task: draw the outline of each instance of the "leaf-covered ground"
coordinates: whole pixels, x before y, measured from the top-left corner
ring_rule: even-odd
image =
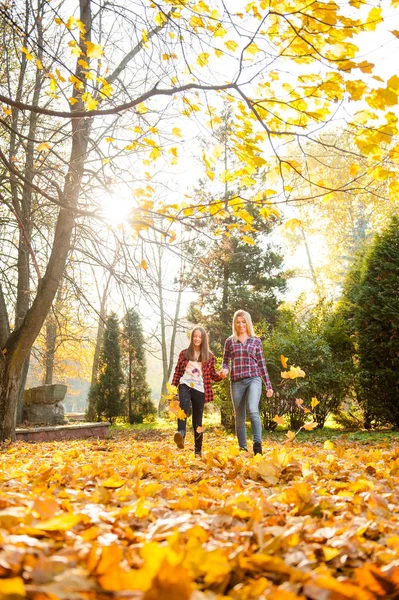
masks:
[[[15,443],[0,452],[0,598],[15,600],[23,596],[33,600],[67,600],[129,598],[149,600],[267,599],[288,600],[296,598],[320,600],[399,598],[399,443],[395,437],[357,442],[344,435],[325,442],[312,432],[303,441],[286,444],[279,441],[265,441],[263,457],[238,453],[235,440],[216,431],[204,433],[204,458],[194,458],[190,442],[182,452],[175,449],[170,432],[144,431],[118,431],[107,441],[76,441],[34,444]]]

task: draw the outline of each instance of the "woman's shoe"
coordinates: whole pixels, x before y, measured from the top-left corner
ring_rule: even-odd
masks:
[[[254,442],[253,445],[253,449],[254,455],[259,454],[263,455],[262,454],[262,444],[259,442]]]
[[[179,449],[183,449],[184,447],[184,438],[182,434],[179,431],[175,433],[174,437],[174,441]]]
[[[202,451],[195,451],[195,457],[198,458],[202,458]]]
[[[248,448],[246,447],[239,447],[239,450],[243,452],[248,452]]]

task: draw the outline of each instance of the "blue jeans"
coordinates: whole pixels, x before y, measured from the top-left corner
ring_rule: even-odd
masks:
[[[240,448],[247,448],[246,423],[246,403],[248,403],[248,413],[251,423],[253,438],[253,442],[262,442],[262,427],[259,412],[259,405],[262,389],[262,381],[261,377],[251,377],[240,380],[231,382],[231,396],[234,408],[236,432],[237,437]]]
[[[179,384],[178,389],[179,401],[180,407],[188,417],[192,414],[192,423],[194,434],[195,452],[201,452],[202,448],[203,436],[202,432],[199,433],[196,431],[197,427],[202,427],[202,423],[205,400],[205,394],[184,384]],[[182,420],[178,418],[177,425],[177,429],[185,439],[186,433],[186,429],[187,419]]]

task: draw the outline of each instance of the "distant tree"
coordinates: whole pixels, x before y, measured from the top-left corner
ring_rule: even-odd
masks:
[[[359,370],[359,381],[366,418],[366,426],[370,427],[373,423],[380,424],[391,423],[399,428],[399,406],[398,402],[399,392],[399,298],[399,218],[395,215],[386,230],[375,237],[375,242],[364,260],[356,306],[356,332],[358,344]]]
[[[99,360],[98,378],[94,388],[91,388],[90,392],[94,397],[97,416],[98,419],[105,418],[111,422],[118,416],[123,415],[123,408],[121,394],[121,387],[123,380],[123,376],[121,368],[120,337],[118,321],[117,317],[115,313],[111,313],[107,318],[103,336],[103,342]]]
[[[125,399],[127,404],[129,423],[141,423],[146,416],[155,414],[156,410],[150,396],[151,391],[146,381],[146,363],[145,356],[144,339],[140,317],[134,309],[129,309],[123,319],[123,335],[121,340],[122,356],[122,362],[124,370],[125,380]]]

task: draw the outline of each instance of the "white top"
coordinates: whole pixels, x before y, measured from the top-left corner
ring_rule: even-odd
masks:
[[[180,379],[179,383],[184,384],[201,392],[204,392],[204,386],[202,374],[202,363],[195,361],[188,361],[183,375]]]

